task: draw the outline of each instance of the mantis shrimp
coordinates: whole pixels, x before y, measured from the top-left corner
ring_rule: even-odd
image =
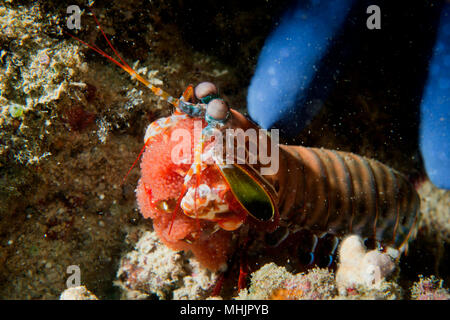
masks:
[[[377,161],[346,152],[273,143],[273,137],[228,105],[219,96],[217,86],[207,81],[194,87],[189,86],[180,98],[175,98],[137,74],[119,55],[100,27],[101,32],[120,61],[116,60],[97,47],[72,36],[113,62],[174,107],[173,115],[152,122],[147,129],[142,150],[132,167],[141,159],[141,176],[136,191],[138,204],[143,217],[153,219],[153,226],[164,244],[175,250],[191,251],[202,265],[214,271],[226,269],[228,261],[237,247],[247,248],[247,238],[260,239],[269,247],[276,249],[269,254],[276,256],[278,248],[288,247],[291,254],[298,254],[306,246],[307,264],[313,263],[316,255],[324,253],[328,259],[324,265],[331,265],[339,239],[348,234],[357,234],[376,243],[401,249],[406,248],[408,241],[416,233],[419,216],[419,198],[414,188],[401,173]],[[271,164],[261,158],[261,154],[276,155],[277,170],[267,170]],[[241,144],[230,138],[226,130],[240,130]],[[227,145],[228,149],[215,152],[218,143]],[[250,139],[250,130],[258,133],[258,139]],[[248,152],[253,147],[257,152]]]

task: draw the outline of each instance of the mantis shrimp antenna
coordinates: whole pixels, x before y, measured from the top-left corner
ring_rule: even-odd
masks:
[[[125,62],[118,53],[104,32],[99,23],[94,13],[91,10],[91,13],[98,27],[109,46],[113,50],[114,54],[118,57],[121,62],[118,61],[112,57],[96,46],[90,44],[67,32],[63,30],[63,32],[106,58],[118,66],[129,74],[134,78],[151,90],[154,94],[160,97],[164,100],[168,102],[178,109],[179,105],[179,99],[173,97],[169,94],[160,88],[153,85],[147,80],[140,75]]]
[[[147,80],[140,75],[132,68],[131,68],[119,54],[110,41],[104,32],[96,16],[91,9],[91,13],[95,21],[97,26],[110,47],[121,62],[120,62],[109,55],[95,45],[92,45],[69,33],[63,30],[63,32],[98,53],[112,62],[128,73],[131,76],[136,79],[141,83],[151,90],[154,94],[160,97],[171,104],[176,108],[177,113],[180,113],[179,106],[180,102],[179,99],[173,97],[162,89],[157,87],[153,85]],[[146,141],[139,154],[126,174],[122,181],[122,185],[129,175],[131,171],[135,166],[139,160],[149,143],[151,136]],[[156,127],[156,123],[154,130],[159,131]]]

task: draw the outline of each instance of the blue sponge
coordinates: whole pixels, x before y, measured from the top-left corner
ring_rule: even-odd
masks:
[[[311,96],[312,82],[317,78],[321,60],[325,55],[332,44],[334,36],[343,24],[354,0],[318,0],[304,1],[300,0],[283,15],[278,26],[266,40],[265,44],[260,54],[256,70],[249,87],[247,99],[249,116],[262,127],[267,129],[275,127],[281,129],[285,135],[295,135],[308,124],[321,106],[315,99],[323,99],[323,94],[329,81],[319,81],[322,86],[318,97]]]
[[[441,14],[440,25],[435,46],[429,68],[428,80],[424,91],[423,100],[421,106],[421,118],[419,143],[427,174],[430,179],[436,186],[441,188],[450,189],[450,4],[446,3]]]

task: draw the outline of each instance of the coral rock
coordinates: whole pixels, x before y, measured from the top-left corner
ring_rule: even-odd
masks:
[[[336,281],[340,293],[345,295],[347,289],[359,286],[364,286],[370,289],[379,287],[383,280],[394,271],[396,266],[394,259],[399,253],[395,250],[389,250],[385,253],[375,250],[367,252],[362,240],[359,236],[353,235],[348,237],[342,242],[339,253],[339,266],[336,275]]]
[[[411,290],[411,295],[412,299],[419,300],[450,300],[450,295],[449,290],[443,287],[443,281],[438,279],[433,276],[426,278],[420,276],[420,280],[414,284]]]
[[[268,263],[260,269],[252,274],[252,280],[249,290],[245,289],[240,291],[238,299],[252,299],[291,300],[321,300],[332,299],[336,293],[334,281],[334,274],[325,269],[316,268],[311,270],[306,274],[302,273],[294,275],[290,273],[283,267],[279,267],[272,263]]]
[[[123,289],[122,299],[148,299],[155,295],[160,299],[197,299],[204,298],[207,294],[209,289],[215,282],[216,278],[216,274],[212,273],[205,269],[200,268],[198,262],[168,248],[160,242],[156,233],[152,232],[146,231],[139,240],[136,245],[134,250],[128,253],[122,258],[117,276],[118,280],[115,284]]]
[[[98,300],[98,298],[93,294],[84,286],[79,286],[75,287],[72,287],[67,289],[62,292],[60,296],[60,300]]]

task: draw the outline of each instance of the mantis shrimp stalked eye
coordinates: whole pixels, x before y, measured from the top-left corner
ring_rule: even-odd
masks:
[[[225,121],[227,118],[229,114],[229,109],[225,102],[222,100],[218,99],[214,99],[209,102],[207,106],[206,113],[207,115],[215,120],[220,121]]]

